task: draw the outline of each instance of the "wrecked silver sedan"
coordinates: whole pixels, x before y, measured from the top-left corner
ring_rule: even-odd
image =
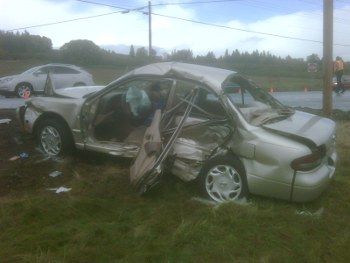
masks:
[[[253,83],[233,71],[216,68],[173,62],[152,64],[133,70],[105,87],[69,88],[55,90],[48,79],[46,96],[32,98],[26,101],[26,105],[18,110],[18,116],[26,130],[36,136],[41,147],[48,155],[58,155],[70,150],[74,146],[79,149],[101,152],[111,155],[136,158],[130,170],[131,183],[139,193],[144,193],[158,182],[161,174],[166,170],[186,181],[197,180],[204,194],[218,202],[233,200],[243,197],[250,193],[294,201],[308,201],[318,197],[327,186],[335,171],[336,154],[335,149],[335,124],[332,120],[287,108]]]

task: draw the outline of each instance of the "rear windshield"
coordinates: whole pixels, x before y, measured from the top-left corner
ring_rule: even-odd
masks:
[[[294,112],[288,108],[281,103],[273,97],[267,92],[259,87],[253,82],[238,75],[233,75],[235,76],[230,77],[222,84],[222,88],[224,92],[230,100],[242,114],[245,119],[250,123],[254,125],[260,125],[267,122],[272,120],[277,121]]]

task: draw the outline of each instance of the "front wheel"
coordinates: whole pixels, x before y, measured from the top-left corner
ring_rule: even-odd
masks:
[[[61,121],[53,119],[47,119],[42,121],[39,125],[37,133],[37,140],[40,147],[45,153],[51,156],[56,156],[63,155],[69,151],[72,147],[72,142],[68,128],[64,125]]]
[[[243,165],[236,157],[230,155],[224,156],[216,157],[206,162],[203,166],[201,172],[199,176],[199,181],[202,192],[208,197],[218,202],[235,201],[248,195],[248,190],[246,177]]]

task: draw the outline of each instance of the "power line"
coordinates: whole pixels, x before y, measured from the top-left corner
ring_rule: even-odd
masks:
[[[156,16],[183,21],[198,24],[222,28],[239,31],[249,33],[264,35],[281,38],[295,40],[310,42],[314,43],[323,44],[323,41],[316,40],[303,38],[296,37],[292,37],[278,34],[270,33],[266,32],[256,31],[245,29],[233,27],[222,25],[205,22],[189,19],[172,16],[155,13],[152,12],[151,14]],[[91,4],[107,6],[111,7],[115,7],[116,6],[90,1],[81,0],[77,0],[75,1],[83,2]],[[339,46],[350,47],[350,44],[335,44],[333,45]],[[135,10],[133,11],[145,13],[141,11],[134,9]],[[119,8],[121,7],[117,7],[115,8]]]
[[[75,1],[84,3],[96,5],[108,7],[120,9],[126,11],[136,11],[141,10],[147,7],[149,6],[147,5],[148,6],[143,6],[136,8],[129,8],[117,6],[109,4],[95,2],[91,1],[83,0],[75,0]]]
[[[187,2],[178,2],[166,3],[152,4],[152,6],[161,6],[178,5],[187,5],[198,4],[215,3],[233,2],[241,1],[243,0],[212,0],[210,1],[205,1]]]
[[[121,13],[124,11],[113,11],[115,12],[111,12],[97,15],[91,16],[82,17],[73,19],[66,20],[53,22],[41,24],[34,25],[18,28],[7,30],[5,31],[15,31],[28,29],[37,27],[41,27],[55,25],[65,23],[82,20],[90,19],[99,17],[106,16],[119,13]]]
[[[249,33],[264,35],[281,38],[295,40],[303,41],[322,44],[324,42],[317,40],[295,37],[293,37],[277,34],[265,32],[251,30],[233,27],[211,23],[195,20],[178,17],[166,15],[155,13],[150,13],[156,16],[188,22],[209,26],[227,29]],[[127,13],[131,11],[139,12],[142,13],[146,13],[141,10],[148,6],[145,6],[131,9],[123,7],[95,2],[83,0],[77,0],[75,1],[91,4],[103,6],[107,6],[113,8],[122,9],[122,11],[118,11],[101,14],[97,15],[78,18],[60,21],[49,23],[35,25],[18,28],[7,30],[8,31],[14,31],[21,30],[38,27],[48,26],[70,22],[89,19],[104,16],[110,15],[118,13]],[[335,46],[339,46],[350,47],[350,44],[334,44]],[[205,1],[208,3],[213,1]],[[190,3],[195,3],[194,1]]]
[[[83,17],[72,19],[60,21],[53,22],[41,24],[34,25],[17,28],[16,28],[8,30],[5,30],[10,32],[13,31],[23,30],[32,28],[48,26],[54,25],[71,22],[89,19],[96,18],[109,15],[121,13],[127,13],[131,11],[136,11],[145,8],[144,6],[136,8],[131,8],[133,9],[111,5],[95,3],[94,4],[97,4],[107,6],[113,8],[121,9],[121,11],[117,11],[100,14],[96,15]],[[81,0],[77,0],[75,1],[93,4],[94,3],[92,2]]]

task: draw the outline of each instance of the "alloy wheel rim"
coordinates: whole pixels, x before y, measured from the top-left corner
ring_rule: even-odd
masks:
[[[18,89],[18,95],[22,98],[24,98],[26,94],[27,93],[31,94],[31,91],[29,87],[27,86],[20,86]]]
[[[51,126],[46,126],[41,132],[40,141],[41,139],[41,144],[45,152],[50,155],[57,155],[60,153],[62,145],[61,138],[59,133],[56,128],[55,128]]]
[[[218,202],[221,202],[237,200],[241,193],[242,189],[242,179],[238,172],[230,165],[217,165],[208,171],[205,182],[206,191],[212,199]]]

